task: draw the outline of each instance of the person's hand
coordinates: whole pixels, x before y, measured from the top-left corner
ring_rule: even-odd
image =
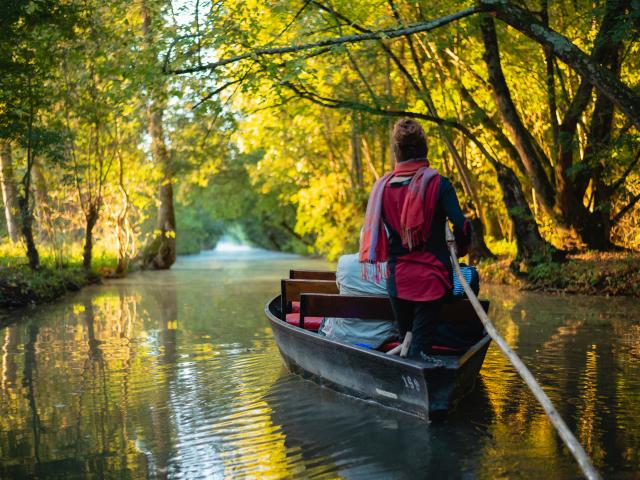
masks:
[[[449,223],[448,219],[445,223],[445,236],[447,244],[450,250],[453,249],[453,252],[457,254],[457,247],[455,237],[453,233],[449,224]]]

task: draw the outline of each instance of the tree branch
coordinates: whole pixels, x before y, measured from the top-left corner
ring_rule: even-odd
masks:
[[[242,82],[245,79],[246,75],[240,78],[230,81],[215,89],[200,99],[190,110],[194,110],[198,108],[198,107],[212,98],[216,95],[232,85]]]
[[[233,63],[252,58],[290,53],[322,47],[327,47],[350,43],[397,38],[402,36],[431,31],[455,21],[482,12],[493,12],[496,17],[537,42],[549,47],[555,55],[585,78],[606,96],[640,129],[640,97],[611,73],[598,65],[586,54],[563,35],[547,27],[525,10],[509,3],[505,0],[480,0],[479,4],[439,18],[431,21],[418,23],[406,28],[394,28],[322,40],[315,42],[281,47],[259,48],[253,51],[219,60],[205,65],[178,69],[168,69],[165,64],[163,72],[173,74],[186,74],[215,69]]]
[[[555,193],[554,188],[544,167],[549,162],[542,150],[523,122],[514,102],[503,72],[497,35],[494,21],[492,17],[487,15],[482,20],[480,24],[484,48],[483,58],[487,66],[487,70],[495,104],[502,120],[506,127],[527,171],[531,177],[532,183],[540,197],[544,208],[550,216],[554,216]]]
[[[310,4],[311,0],[305,0],[304,4],[302,6],[292,18],[288,24],[284,27],[282,31],[281,30],[277,36],[277,37],[281,37],[282,35],[288,31],[288,30],[299,17],[307,7]]]
[[[348,46],[345,46],[346,52],[350,62],[353,68],[364,85],[367,91],[373,102],[376,106],[380,106],[380,102],[377,96],[370,83],[360,68]],[[330,12],[333,17],[338,28],[340,35],[342,35],[342,24],[340,19],[333,8],[331,6]],[[307,0],[308,4],[311,0]]]
[[[372,40],[381,40],[401,37],[407,35],[430,31],[479,12],[488,11],[488,7],[480,6],[474,6],[440,18],[427,22],[415,24],[406,28],[394,28],[371,32],[337,37],[310,43],[280,47],[264,48],[259,48],[253,51],[219,60],[205,65],[173,70],[165,69],[165,73],[184,74],[208,70],[214,70],[220,67],[247,59],[254,59],[258,57],[292,53],[322,47],[334,46],[349,43],[355,43]]]
[[[499,145],[506,151],[518,170],[523,175],[527,177],[528,173],[517,150],[504,133],[489,116],[485,110],[478,104],[460,80],[458,81],[458,88],[461,98],[471,110],[473,114],[486,129],[492,132]]]
[[[549,117],[551,126],[553,143],[552,153],[551,157],[554,159],[554,163],[557,163],[558,148],[559,142],[559,127],[557,113],[557,105],[555,85],[555,80],[554,57],[552,50],[547,46],[543,46],[545,61],[546,73],[547,98],[549,113]],[[542,21],[545,26],[549,28],[548,4],[548,0],[542,0]]]
[[[625,171],[616,182],[611,185],[610,190],[613,193],[623,184],[626,178],[631,172],[640,160],[640,148],[634,159]]]
[[[587,78],[582,77],[578,90],[571,100],[567,109],[563,120],[559,127],[559,138],[557,160],[557,178],[559,189],[562,195],[566,184],[571,181],[566,173],[573,163],[574,139],[578,125],[581,124],[581,118],[585,110],[591,101],[593,87]],[[591,61],[599,65],[611,54],[611,43],[612,32],[616,27],[617,19],[624,11],[623,3],[609,0],[605,6],[605,13],[595,39],[591,54]],[[566,89],[562,80],[561,70],[557,68],[562,87],[567,97]],[[575,198],[582,198],[582,194],[577,194]],[[572,196],[571,188],[567,194]]]
[[[481,83],[483,87],[489,87],[488,82],[469,65],[467,64],[457,55],[448,47],[443,50],[455,63],[473,76],[477,80]]]
[[[640,194],[638,194],[632,198],[630,202],[615,215],[611,221],[612,226],[617,224],[625,214],[627,214],[640,200]]]

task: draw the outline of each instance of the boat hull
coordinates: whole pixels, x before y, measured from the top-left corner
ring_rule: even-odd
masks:
[[[489,344],[489,337],[485,336],[462,356],[436,356],[434,362],[425,362],[407,359],[333,340],[288,324],[277,317],[279,297],[275,297],[265,308],[276,343],[289,370],[338,391],[400,410],[425,420],[431,415],[448,411],[467,393],[472,390],[481,367]]]

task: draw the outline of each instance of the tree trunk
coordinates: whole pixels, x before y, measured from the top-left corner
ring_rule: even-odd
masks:
[[[117,216],[116,223],[116,232],[118,251],[118,256],[116,270],[116,275],[124,275],[127,270],[129,264],[128,251],[128,234],[126,226],[126,220],[127,210]]]
[[[39,161],[34,160],[32,168],[33,183],[36,205],[38,229],[40,233],[40,238],[42,238],[53,233],[47,230],[51,228],[50,221],[51,214],[49,202],[48,190],[46,180],[42,171]]]
[[[487,217],[486,230],[486,234],[496,239],[504,238],[506,236],[506,232],[504,231],[503,226],[500,220],[500,215],[496,208],[492,208],[487,210],[486,217]]]
[[[575,147],[575,141],[577,125],[584,111],[590,102],[592,88],[589,83],[583,80],[572,100],[559,127],[559,139],[556,169],[556,186],[557,190],[556,201],[563,218],[564,224],[569,225],[575,216],[583,216],[578,214],[582,207],[581,202],[578,202],[573,180],[569,173],[572,166]]]
[[[143,260],[144,266],[156,269],[169,269],[176,259],[176,226],[173,199],[173,168],[171,158],[165,143],[163,127],[163,117],[165,105],[163,100],[164,88],[163,83],[149,86],[151,100],[148,113],[148,131],[151,138],[151,149],[153,158],[162,174],[158,195],[159,205],[157,216],[157,230],[151,243],[147,246]],[[147,5],[143,4],[143,30],[150,49],[155,49],[153,36],[151,30],[151,12]],[[162,74],[158,70],[158,75]]]
[[[0,147],[0,177],[8,235],[12,243],[17,243],[19,238],[19,225],[17,217],[18,209],[18,194],[15,182],[12,160],[12,155],[11,146],[8,142],[4,142]]]
[[[360,124],[358,116],[354,113],[352,116],[352,120],[350,140],[351,146],[351,167],[354,186],[360,189],[363,187],[364,182],[362,164],[362,153],[360,131]]]
[[[546,211],[552,216],[555,203],[555,192],[539,156],[541,149],[536,145],[535,141],[528,130],[522,122],[513,101],[503,73],[500,58],[498,43],[493,19],[489,16],[485,16],[481,22],[482,35],[485,48],[483,58],[487,66],[492,93],[500,116],[510,135],[514,145],[526,169]]]
[[[145,266],[157,269],[169,269],[176,259],[175,215],[173,201],[173,189],[172,185],[173,177],[170,156],[165,144],[163,132],[163,108],[158,106],[156,102],[153,102],[149,112],[149,122],[148,127],[151,138],[151,147],[153,158],[161,170],[162,174],[158,197],[159,203],[155,238],[149,246],[145,255]]]
[[[518,264],[521,260],[528,264],[534,264],[543,260],[547,260],[557,250],[541,236],[534,216],[528,204],[520,182],[513,170],[496,160],[476,138],[474,141],[496,172],[498,183],[502,193],[503,200],[511,225],[511,231],[516,235],[517,253],[516,258],[512,265],[514,269],[519,270]],[[487,129],[494,132],[499,142],[513,158],[514,164],[518,163],[518,153],[513,145],[495,125],[490,118],[465,89],[461,86],[464,99],[473,111],[474,117],[480,121]]]
[[[469,217],[472,225],[471,240],[468,252],[471,263],[476,263],[478,260],[492,258],[497,258],[490,250],[486,244],[484,237],[485,234],[483,222],[475,214]]]
[[[118,252],[118,258],[116,270],[116,275],[124,275],[127,270],[129,262],[129,255],[130,237],[129,224],[127,219],[129,208],[129,196],[124,183],[124,169],[122,156],[118,155],[119,173],[119,187],[123,197],[123,202],[121,210],[116,215],[116,232]]]
[[[581,239],[590,249],[601,250],[607,250],[613,247],[610,236],[612,227],[611,218],[611,188],[604,183],[605,162],[602,157],[607,155],[607,148],[611,143],[611,133],[613,125],[615,107],[607,97],[598,91],[591,121],[584,161],[586,168],[577,170],[586,174],[576,174],[576,189],[577,201],[583,205],[581,201],[591,179],[592,183],[593,206],[591,210],[583,207],[584,218],[576,218],[575,227]],[[612,42],[609,54],[605,62],[612,72],[619,72],[619,59],[621,42]]]
[[[592,84],[583,76],[581,83],[568,108],[559,129],[558,160],[556,167],[557,197],[556,202],[567,225],[572,225],[578,236],[591,248],[596,248],[595,244],[610,246],[610,240],[594,239],[603,234],[609,239],[610,228],[608,219],[599,221],[595,220],[583,203],[584,194],[591,177],[597,182],[601,182],[599,174],[594,175],[594,166],[574,169],[575,140],[577,124],[591,101],[592,93]],[[605,12],[592,49],[591,61],[611,70],[616,74],[621,40],[614,41],[619,20],[625,11],[624,1],[616,0],[608,0],[605,5]],[[602,93],[598,91],[592,122],[587,157],[593,157],[593,140],[602,137],[604,128],[607,144],[609,140],[613,110],[613,103]],[[596,232],[600,223],[600,235]],[[573,170],[578,172],[573,175],[569,172]],[[598,190],[602,195],[602,189]]]
[[[497,180],[501,190],[504,204],[511,223],[512,229],[516,236],[517,254],[515,261],[511,264],[515,271],[520,270],[518,265],[522,260],[529,266],[549,259],[555,254],[562,254],[541,237],[535,218],[528,205],[519,180],[512,169],[496,160],[479,140],[468,129],[464,128],[465,133],[476,145],[495,170],[497,175]]]
[[[25,242],[27,250],[27,256],[30,268],[33,270],[37,270],[40,266],[40,260],[38,251],[35,242],[33,234],[33,214],[29,206],[29,197],[21,194],[18,198],[19,208],[21,216],[21,229]]]
[[[479,106],[468,90],[464,86],[461,82],[458,82],[458,90],[463,101],[473,112],[473,117],[467,119],[467,123],[477,123],[483,126],[484,129],[492,133],[499,145],[513,162],[513,166],[524,176],[527,176],[527,171],[518,152],[499,126],[495,123],[483,108]]]
[[[541,237],[537,224],[524,195],[520,183],[512,169],[499,163],[495,167],[503,198],[516,238],[517,250],[516,264],[523,260],[529,264],[534,264],[548,259],[553,248]]]
[[[496,161],[493,166],[497,174],[498,183],[502,191],[503,199],[512,227],[511,231],[515,233],[518,250],[517,259],[530,259],[529,255],[551,248],[549,244],[540,235],[537,224],[524,195],[521,183],[511,168]],[[476,102],[468,91],[460,83],[459,88],[463,99],[473,112],[473,117],[487,130],[492,132],[498,143],[512,160],[513,164],[524,170],[519,153],[502,131]]]
[[[93,237],[93,230],[99,218],[99,210],[95,205],[90,205],[89,210],[86,216],[85,239],[83,253],[83,268],[86,270],[90,270],[92,261]]]

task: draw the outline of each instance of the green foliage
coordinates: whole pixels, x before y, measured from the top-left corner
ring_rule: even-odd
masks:
[[[224,232],[224,224],[212,217],[204,206],[188,208],[178,205],[176,211],[176,215],[178,220],[176,233],[177,253],[181,255],[186,254],[198,253],[202,250],[213,249]]]
[[[35,115],[50,103],[50,93],[47,88],[47,78],[54,73],[56,65],[60,60],[60,45],[64,40],[73,36],[73,30],[78,21],[74,1],[51,1],[18,0],[10,2],[2,2],[0,9],[0,94],[0,139],[12,139],[23,140],[28,138],[37,120]]]

